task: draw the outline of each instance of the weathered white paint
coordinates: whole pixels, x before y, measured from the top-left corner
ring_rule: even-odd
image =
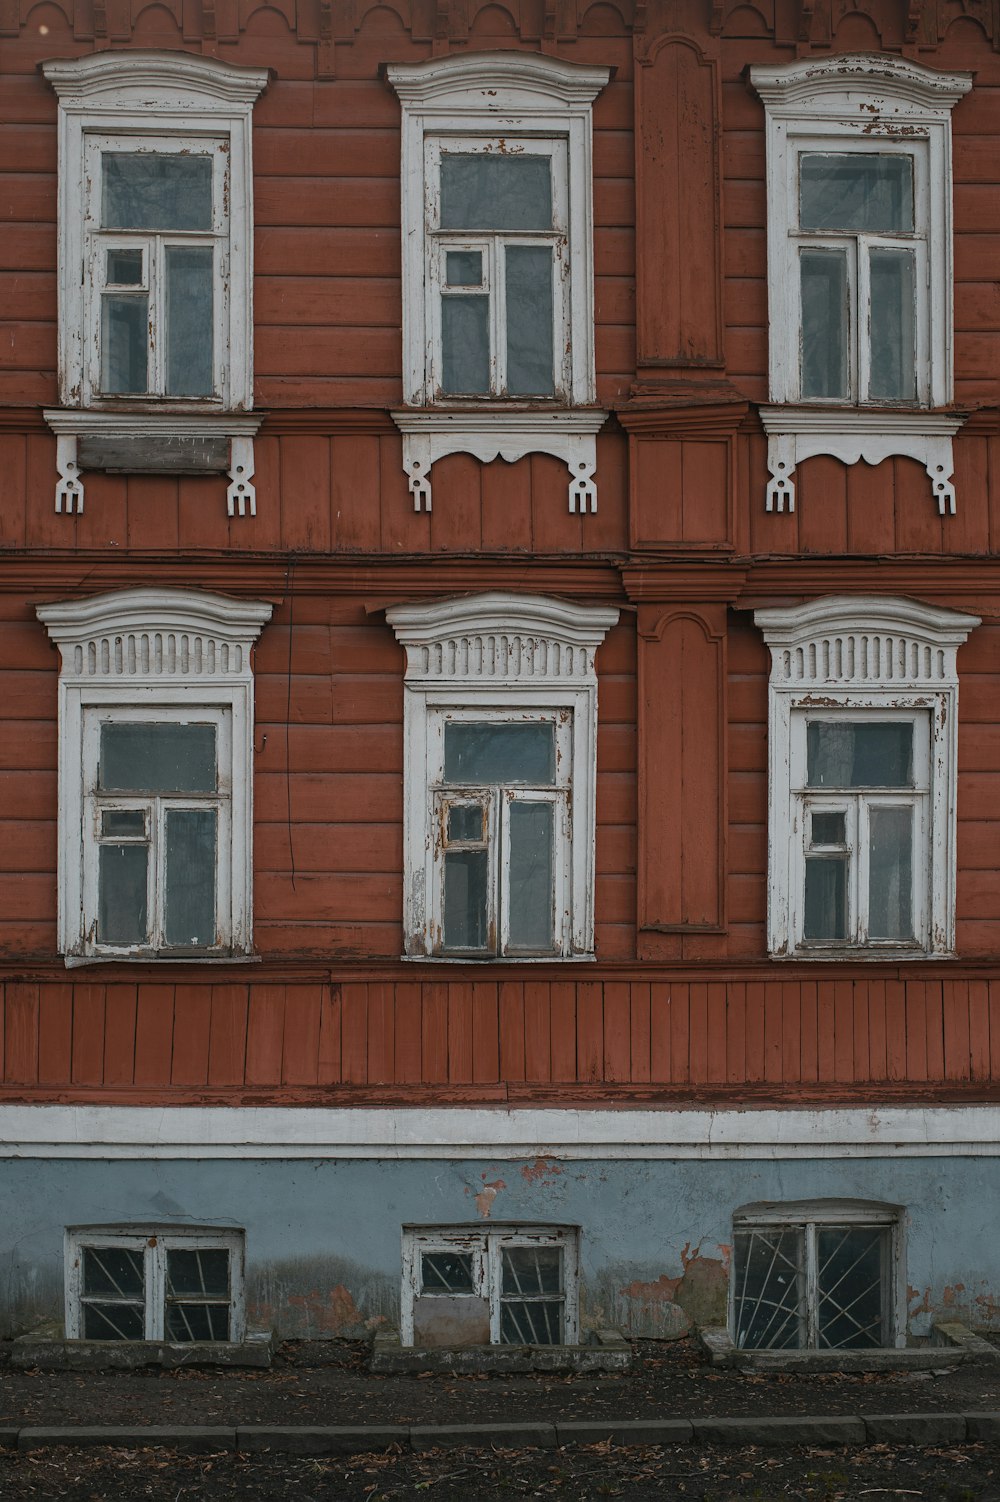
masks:
[[[0,1105],[0,1158],[107,1159],[481,1159],[497,1161],[550,1156],[574,1160],[759,1160],[901,1157],[1000,1157],[1000,1106],[849,1107],[802,1109],[616,1109],[468,1107],[368,1108]]]
[[[757,611],[754,618],[771,650],[768,747],[769,769],[768,946],[772,954],[810,955],[803,943],[804,854],[805,842],[802,795],[806,714],[820,709],[825,717],[857,718],[871,711],[879,718],[915,710],[915,736],[925,733],[926,796],[922,804],[924,862],[915,850],[915,878],[923,871],[928,883],[914,947],[863,947],[865,957],[901,958],[950,953],[954,946],[955,904],[958,676],[956,652],[980,618],[904,599],[850,596],[822,598],[801,606]],[[847,944],[833,952],[828,945],[814,951],[817,957],[857,957],[859,948]]]

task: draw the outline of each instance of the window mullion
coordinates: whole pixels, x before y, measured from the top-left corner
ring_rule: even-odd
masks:
[[[848,257],[848,288],[849,308],[847,333],[850,343],[848,367],[851,385],[851,400],[859,404],[868,401],[871,369],[871,322],[869,244],[867,237],[859,235],[849,242]]]
[[[491,1344],[500,1344],[501,1336],[501,1290],[502,1286],[501,1249],[499,1238],[492,1236],[487,1236],[486,1249]]]
[[[490,930],[496,934],[495,952],[502,955],[507,953],[509,946],[509,883],[504,880],[504,873],[510,871],[510,830],[509,805],[513,795],[508,789],[497,787],[492,792],[492,816],[495,833],[491,841],[491,891],[493,895],[493,911],[490,917]]]
[[[144,1249],[145,1297],[145,1322],[146,1340],[162,1340],[164,1331],[163,1304],[164,1297],[163,1254],[162,1246],[159,1237],[150,1237]]]
[[[806,1345],[814,1350],[819,1345],[819,1291],[816,1224],[810,1222],[805,1225],[804,1230]]]
[[[150,931],[149,942],[154,949],[161,949],[165,942],[166,842],[165,831],[166,807],[163,799],[157,797],[151,801],[150,832],[151,851],[147,867],[148,881],[152,887],[147,898]]]
[[[150,365],[149,386],[150,393],[161,397],[165,391],[164,351],[165,347],[165,237],[156,235],[150,242],[150,277],[148,341]]]
[[[870,836],[869,804],[866,797],[858,796],[853,801],[854,825],[852,838],[853,852],[852,864],[854,873],[851,884],[855,895],[852,932],[856,943],[863,945],[868,942],[870,884],[869,858]]]
[[[490,308],[491,368],[491,389],[494,395],[507,395],[508,363],[507,357],[506,278],[506,245],[499,235],[494,235],[490,243],[489,273],[491,285]]]

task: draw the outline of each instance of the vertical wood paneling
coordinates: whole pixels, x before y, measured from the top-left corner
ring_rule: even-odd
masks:
[[[584,1081],[594,1082],[603,1079],[604,1041],[603,988],[600,982],[582,982],[577,985],[576,1012],[577,1034],[577,1059],[578,1077]]]
[[[944,1062],[944,1078],[966,1080],[971,1077],[970,1025],[970,999],[968,983],[947,981],[942,984]]]
[[[886,1028],[886,1076],[889,1081],[898,1081],[906,1077],[907,1059],[907,1021],[906,988],[901,981],[889,980],[885,984]]]
[[[786,1084],[797,1082],[801,1079],[801,1034],[802,988],[799,983],[786,983],[781,985],[782,1031],[782,1079]]]
[[[344,1082],[348,1084],[365,1084],[368,1080],[368,1026],[369,988],[364,984],[345,986],[342,1002],[341,1036],[342,1040],[342,1073]]]
[[[745,1038],[746,1060],[746,1078],[750,1083],[764,1080],[765,1018],[765,986],[758,982],[751,982],[746,985],[746,1027]]]
[[[941,981],[928,981],[925,986],[926,1023],[927,1027],[927,1079],[932,1080],[940,1080],[945,1078],[944,1030],[942,987]]]
[[[317,1083],[322,1086],[342,1082],[342,999],[340,986],[323,985],[319,990],[320,1019],[319,1024],[319,1047],[317,1065]]]
[[[421,988],[418,983],[401,983],[396,985],[395,1048],[395,1077],[397,1083],[416,1084],[422,1079],[422,1021]]]
[[[885,1024],[886,1020],[885,982],[876,976],[867,983],[868,1001],[867,1013],[870,1079],[883,1082],[887,1077]]]
[[[849,981],[834,981],[834,1051],[835,1059],[834,1078],[840,1082],[848,1082],[852,1080],[854,1065],[854,1036],[853,983]]]
[[[708,1077],[708,985],[701,983],[695,983],[688,986],[689,1006],[689,1038],[688,1042],[689,1064],[689,1077],[692,1083],[704,1083]]]
[[[970,1071],[972,1079],[988,1079],[990,1073],[989,987],[986,981],[970,981],[969,986],[970,1051]]]
[[[80,985],[75,988],[72,1060],[72,1079],[74,1084],[99,1085],[103,1083],[104,1073],[105,1034],[106,1018],[105,1014],[106,994],[104,985]]]
[[[131,1085],[134,1077],[137,1012],[137,989],[135,985],[111,984],[106,988],[106,1006],[103,1081],[107,1086]],[[242,1083],[242,1069],[239,1076],[233,1083]]]
[[[171,985],[144,984],[138,987],[137,997],[134,1081],[136,1087],[161,1087],[170,1083],[175,1019],[175,987]]]
[[[626,1082],[632,1078],[631,1046],[631,1025],[630,988],[627,983],[605,982],[603,988],[603,1078],[610,1082]]]
[[[499,1081],[499,1035],[498,990],[496,982],[477,982],[473,984],[472,1013],[473,1059],[473,1082],[478,1083],[495,1083]]]
[[[800,990],[800,1039],[801,1079],[803,1083],[815,1083],[819,1076],[818,1043],[818,999],[816,982],[802,982]]]
[[[532,1082],[548,1082],[553,1078],[551,1059],[551,1000],[549,983],[527,981],[524,988],[525,1068],[525,1078]]]
[[[690,1055],[690,988],[687,984],[675,983],[669,987],[670,1005],[670,1041],[672,1077],[676,1082],[688,1082],[691,1078]]]
[[[741,1084],[746,1078],[746,987],[744,983],[734,982],[727,987],[726,1024],[726,1080],[728,1084]]]
[[[449,1081],[456,1084],[473,1082],[473,1046],[472,985],[451,983],[448,987],[448,1027]]]
[[[500,1079],[513,1082],[523,1082],[525,1078],[524,989],[522,982],[502,982],[499,988],[499,1021]]]
[[[928,1077],[925,987],[922,981],[915,980],[907,983],[905,990],[906,1016],[905,1020],[906,1054],[905,1078],[915,1081],[925,1081]]]
[[[318,1080],[318,1054],[321,1000],[321,987],[289,985],[286,992],[282,1057],[282,1069],[283,1083],[294,1085],[316,1084]],[[352,988],[345,986],[344,991]]]
[[[650,1070],[651,1080],[656,1083],[665,1083],[673,1078],[671,1009],[671,989],[669,984],[653,983],[650,988]]]
[[[208,1072],[211,1007],[210,989],[205,986],[178,984],[175,989],[173,1047],[171,1082],[176,1085],[203,1085],[207,1082]]]
[[[251,1085],[279,1085],[282,1079],[282,1052],[286,987],[278,985],[255,985],[250,988],[248,1008],[246,1049],[246,1084]]]
[[[818,1078],[822,1081],[833,1080],[836,1076],[835,1008],[834,1004],[835,988],[833,982],[822,981],[818,983],[817,996],[817,1032]]]
[[[445,1083],[449,1077],[448,1064],[448,1007],[447,986],[442,983],[423,983],[421,990],[422,1022],[421,1044],[422,1052],[422,1076],[424,1080],[436,1083]],[[522,1030],[522,1056],[523,1052],[523,1034]]]
[[[651,991],[649,983],[632,982],[629,988],[630,1068],[632,1082],[641,1084],[651,1080]]]
[[[783,999],[780,985],[770,985],[765,988],[764,1009],[764,1079],[770,1083],[782,1079],[783,1053]]]
[[[567,982],[553,982],[551,986],[551,1077],[554,1083],[578,1079],[577,1064],[577,1035],[576,1012],[577,1003],[576,986]]]
[[[856,1081],[865,1081],[871,1077],[870,1062],[868,1020],[868,983],[864,981],[857,981],[852,984],[853,1000],[852,1027],[853,1051],[853,1062],[852,1079]]]
[[[38,1084],[64,1084],[71,1078],[73,1017],[73,988],[70,983],[58,984],[46,984],[39,987],[38,1002]]]
[[[244,985],[221,984],[211,986],[211,1020],[210,1025],[208,1079],[212,1086],[238,1085],[245,1081],[248,1014],[248,988]]]
[[[386,983],[372,983],[367,987],[368,1041],[368,1081],[373,1084],[388,1084],[395,1081],[395,987]]]

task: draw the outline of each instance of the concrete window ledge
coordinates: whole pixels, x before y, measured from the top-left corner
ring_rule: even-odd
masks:
[[[403,1347],[396,1331],[382,1331],[374,1338],[370,1369],[374,1373],[440,1372],[445,1374],[478,1372],[495,1373],[566,1372],[597,1374],[623,1372],[631,1366],[633,1352],[629,1343],[618,1330],[593,1331],[589,1345],[547,1346],[480,1345],[460,1347]]]
[[[271,1366],[274,1344],[273,1331],[249,1332],[244,1341],[174,1343],[158,1341],[102,1341],[72,1340],[36,1333],[17,1337],[10,1346],[10,1365],[17,1369],[65,1370],[134,1369],[151,1366],[170,1368],[201,1366],[267,1368]]]
[[[704,1327],[698,1331],[698,1337],[711,1365],[750,1372],[841,1372],[846,1373],[885,1372],[936,1369],[958,1365],[969,1358],[967,1349],[957,1344],[904,1348],[875,1348],[860,1350],[750,1350],[737,1348],[725,1327]]]

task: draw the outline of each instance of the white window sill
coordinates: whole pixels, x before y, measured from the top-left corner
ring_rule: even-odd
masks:
[[[227,966],[260,964],[263,958],[258,954],[246,955],[207,955],[193,951],[189,956],[172,955],[166,956],[155,953],[120,955],[64,955],[65,968],[105,965],[154,965],[158,967],[169,965],[201,965]]]
[[[564,965],[575,962],[587,963],[596,961],[596,955],[592,953],[575,953],[567,955],[510,956],[501,955],[497,956],[406,954],[400,956],[400,960],[407,963],[426,963],[436,965],[460,965],[481,967],[487,965],[500,966],[515,966],[553,964]]]

